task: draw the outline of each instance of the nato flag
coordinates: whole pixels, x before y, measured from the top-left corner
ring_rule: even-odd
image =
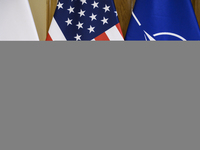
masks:
[[[149,41],[166,40],[164,41],[173,40],[171,41],[180,40],[184,41],[191,40],[200,40],[200,32],[199,28],[193,8],[190,0],[136,0],[135,6],[132,15],[126,35],[125,40],[140,40],[138,41],[144,40]]]

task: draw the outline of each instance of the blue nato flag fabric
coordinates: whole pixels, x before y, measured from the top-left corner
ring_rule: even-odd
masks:
[[[125,40],[133,40],[144,41],[142,40],[151,41],[163,40],[166,41],[174,41],[179,40],[186,41],[191,40],[193,41],[200,40],[200,31],[196,17],[192,5],[191,0],[136,0],[136,2],[133,10],[132,15],[127,32],[126,37],[125,35]]]

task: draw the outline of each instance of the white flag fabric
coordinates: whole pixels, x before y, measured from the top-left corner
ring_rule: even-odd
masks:
[[[28,0],[0,0],[0,41],[38,41],[39,39],[35,25],[33,18]]]

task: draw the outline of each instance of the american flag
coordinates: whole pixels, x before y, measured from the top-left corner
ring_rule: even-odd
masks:
[[[57,7],[49,29],[48,34],[46,40],[49,41],[64,41],[68,40],[77,41],[85,40],[90,41],[122,41],[124,40],[116,9],[113,0],[58,0]]]

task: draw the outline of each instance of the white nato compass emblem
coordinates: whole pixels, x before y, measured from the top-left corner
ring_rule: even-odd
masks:
[[[156,41],[156,39],[154,39],[158,36],[163,36],[163,35],[167,36],[165,35],[175,37],[183,41],[186,41],[186,39],[179,35],[174,33],[168,32],[161,32],[153,34],[153,36],[150,35],[144,30],[143,29],[144,33],[144,37],[146,41]],[[138,25],[141,26],[141,24],[134,13],[132,11],[132,14]]]

